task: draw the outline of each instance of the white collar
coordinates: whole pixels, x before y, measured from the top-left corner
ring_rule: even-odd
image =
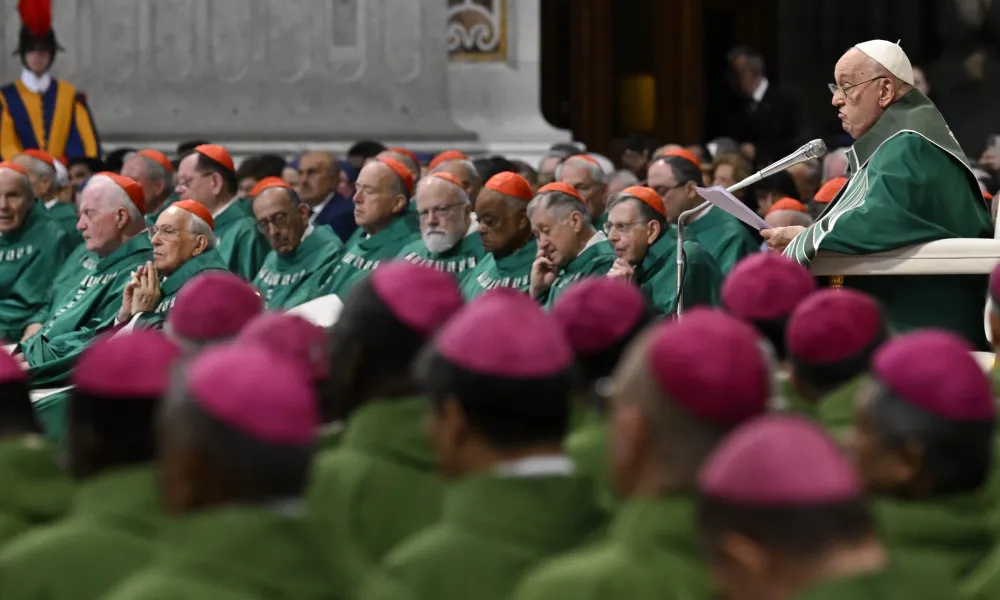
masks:
[[[312,211],[309,220],[310,224],[313,223],[320,213],[325,207],[332,199],[334,195],[334,192],[331,192],[325,199],[314,207],[310,207]]]
[[[466,233],[466,237],[473,234],[478,232],[479,226],[476,214],[477,213],[473,212],[471,214],[469,227]]]
[[[768,80],[765,76],[761,81],[761,82],[758,86],[754,91],[752,95],[753,100],[758,103],[761,102],[768,88],[769,84]]]
[[[602,232],[596,231],[594,235],[588,241],[580,252],[581,253],[589,248],[594,245],[607,240],[606,235]]]
[[[46,92],[52,83],[52,79],[48,72],[43,73],[40,77],[35,75],[33,72],[23,67],[20,79],[23,84],[33,93],[40,94]]]
[[[240,199],[235,195],[231,200],[212,213],[213,220],[218,218],[222,214],[232,205]]]
[[[314,230],[314,227],[311,223],[304,232],[301,238],[300,242],[308,237],[312,234]]]
[[[545,455],[532,456],[501,463],[495,466],[493,470],[495,474],[504,477],[533,477],[557,475],[567,476],[574,473],[574,464],[567,456],[559,454]]]
[[[58,201],[57,197],[52,199],[46,201],[45,200],[44,205],[47,210],[51,210],[51,208],[55,206]]]

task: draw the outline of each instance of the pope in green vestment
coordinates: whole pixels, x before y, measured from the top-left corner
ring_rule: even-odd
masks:
[[[491,473],[468,476],[451,484],[446,491],[441,520],[400,545],[386,557],[383,566],[389,577],[411,591],[415,597],[426,600],[458,600],[472,598],[483,600],[506,600],[527,571],[549,557],[588,541],[603,523],[603,514],[594,501],[592,480],[571,474],[510,475]]]
[[[108,600],[176,599],[209,600],[247,598],[281,598],[307,600],[339,600],[349,598],[354,575],[346,576],[342,561],[332,565],[323,548],[319,534],[310,522],[299,513],[296,505],[284,506],[231,506],[202,510],[171,521],[165,530],[153,561],[105,595]]]
[[[455,246],[443,252],[432,252],[428,250],[422,239],[413,242],[402,249],[400,257],[410,262],[438,270],[454,274],[462,283],[468,274],[473,273],[475,268],[483,259],[485,252],[482,246],[480,235],[477,231],[473,231],[461,239]]]
[[[289,309],[319,297],[319,285],[332,273],[344,248],[343,244],[331,228],[321,226],[309,228],[296,248],[289,253],[280,254],[273,249],[267,256],[263,265],[252,283],[264,299],[268,310]]]
[[[123,289],[137,267],[152,259],[152,247],[147,234],[141,233],[131,238],[107,256],[100,258],[93,272],[84,276],[77,286],[76,290],[64,298],[62,304],[43,325],[40,331],[20,344],[20,349],[31,371],[33,385],[37,387],[52,386],[65,381],[75,359],[90,340],[101,331],[113,325],[121,305]]]
[[[423,424],[428,408],[427,400],[422,397],[368,401],[354,412],[348,420],[339,446],[321,453],[315,463],[307,496],[309,509],[324,535],[331,539],[343,532],[367,560],[377,561],[403,540],[436,521],[440,515],[443,486],[436,470],[436,463],[425,435]]]
[[[256,276],[270,248],[265,238],[258,232],[254,218],[246,204],[235,199],[218,214],[213,216],[215,234],[218,240],[217,248],[230,271],[250,282]]]
[[[362,228],[358,228],[348,241],[339,263],[333,272],[321,286],[320,296],[331,294],[344,298],[354,285],[369,275],[381,262],[390,260],[398,256],[403,248],[420,238],[419,226],[414,212],[408,211],[394,217],[385,228],[370,236]]]
[[[213,248],[205,251],[187,260],[174,272],[160,281],[161,298],[154,311],[141,313],[136,320],[135,325],[148,328],[162,328],[181,288],[185,284],[196,276],[207,271],[216,270],[226,271],[228,267],[217,250]]]
[[[70,509],[73,485],[67,474],[55,463],[53,448],[39,435],[8,436],[0,441],[0,498],[0,545],[4,545],[24,532],[62,517]]]
[[[489,290],[497,288],[512,288],[527,293],[530,285],[530,275],[532,266],[537,254],[537,241],[532,238],[521,248],[502,258],[498,259],[491,253],[486,253],[477,266],[467,273],[460,283],[460,288],[465,300],[470,301]]]
[[[151,466],[142,466],[108,470],[80,484],[74,495],[71,511],[63,520],[32,531],[5,547],[0,554],[0,596],[6,598],[97,599],[125,578],[148,564],[152,557],[162,522],[157,475]]]
[[[720,209],[710,207],[693,221],[686,223],[684,227],[685,238],[697,241],[717,263],[723,274],[727,274],[741,258],[760,252],[760,245],[751,232],[736,218]]]
[[[0,339],[12,341],[19,340],[26,325],[32,322],[32,317],[48,305],[54,277],[72,249],[72,242],[67,234],[45,214],[45,209],[36,201],[28,211],[20,227],[16,230],[0,237]]]
[[[815,223],[791,240],[784,254],[807,266],[820,250],[851,255],[865,255],[941,239],[992,237],[993,227],[977,182],[965,155],[935,106],[920,91],[912,89],[885,111],[875,124],[855,142],[848,152],[848,182]],[[978,346],[984,346],[982,315],[987,277],[975,275],[909,276],[845,276],[843,285],[868,293],[879,301],[896,330],[903,332],[922,327],[940,327],[957,332]]]
[[[677,312],[677,276],[676,249],[677,243],[676,230],[672,228],[665,232],[650,246],[644,259],[635,269],[632,281],[638,285],[652,306],[661,314],[670,315]],[[699,243],[692,241],[685,241],[683,246],[686,260],[683,284],[684,307],[688,309],[700,305],[714,306],[719,303],[723,274],[715,260]]]
[[[551,307],[560,294],[569,286],[584,277],[606,276],[616,258],[614,249],[607,240],[607,236],[601,232],[596,232],[580,253],[561,268],[547,293],[539,299],[547,309]]]
[[[525,577],[512,599],[517,600],[544,600],[560,598],[572,598],[578,600],[614,600],[625,598],[633,600],[692,599],[706,599],[711,597],[707,572],[700,561],[694,530],[694,502],[690,497],[678,495],[659,498],[636,499],[627,501],[620,507],[605,540],[563,555],[537,568]]]

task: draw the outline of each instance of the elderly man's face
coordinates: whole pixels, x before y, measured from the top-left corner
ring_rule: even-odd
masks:
[[[564,267],[578,255],[582,248],[578,237],[583,226],[583,216],[577,212],[573,212],[569,216],[562,218],[555,212],[542,208],[538,208],[529,216],[533,232],[538,241],[539,250],[558,267]]]
[[[139,156],[133,156],[124,162],[121,171],[121,175],[128,177],[139,183],[142,187],[147,203],[151,205],[163,196],[166,191],[166,182],[162,181],[153,181],[149,176],[149,170],[143,157]],[[147,206],[147,210],[151,209],[155,210],[156,206]]]
[[[582,165],[572,164],[576,161],[570,161],[563,165],[560,171],[560,181],[574,187],[581,196],[592,220],[596,220],[604,213],[607,199],[607,184],[595,181],[592,170]]]
[[[359,174],[353,199],[355,206],[354,211],[355,221],[359,227],[373,228],[388,222],[397,213],[403,210],[407,202],[406,197],[398,193],[399,177],[391,168],[380,162],[376,161],[365,165]]]
[[[34,199],[25,188],[23,176],[15,171],[8,169],[0,169],[0,234],[9,234],[20,228],[32,206]]]
[[[219,177],[211,173],[201,173],[196,169],[200,154],[192,153],[181,161],[176,174],[176,193],[183,199],[192,199],[210,207],[215,201],[214,178]]]
[[[653,225],[642,219],[638,200],[628,200],[617,204],[609,211],[606,229],[609,241],[614,248],[617,256],[633,265],[641,263],[647,255],[649,247],[656,238],[654,234]]]
[[[162,275],[170,275],[187,261],[203,252],[208,244],[204,236],[195,235],[191,229],[192,215],[183,209],[173,208],[167,208],[158,218],[154,227],[150,229],[154,265]]]
[[[310,152],[301,157],[299,165],[299,178],[297,190],[302,201],[312,206],[320,203],[333,191],[338,182],[333,165],[335,160],[329,154],[320,152]]]
[[[511,247],[526,235],[525,231],[529,226],[526,214],[526,203],[522,203],[516,210],[511,207],[511,202],[502,194],[490,189],[483,189],[478,198],[476,212],[480,235],[483,247],[486,252],[498,254],[502,256],[510,253],[518,248]]]
[[[33,169],[36,159],[25,155],[18,155],[11,161],[25,169],[32,188],[32,192],[36,198],[48,199],[48,198],[54,190],[54,177],[41,177]]]
[[[416,200],[422,238],[426,248],[431,252],[436,253],[444,252],[451,249],[462,240],[468,231],[471,221],[471,205],[462,198],[458,187],[451,183],[434,177],[421,181]]]
[[[850,49],[836,64],[834,76],[838,90],[834,92],[831,102],[839,110],[838,115],[842,123],[842,128],[856,140],[870,129],[881,116],[892,99],[890,87],[891,79],[887,77],[881,77],[872,69],[870,58],[858,49]]]
[[[259,194],[253,201],[253,211],[259,231],[265,235],[273,250],[279,254],[290,254],[296,250],[308,225],[310,211],[308,206],[303,202],[295,206],[288,193],[283,188],[270,188]]]
[[[87,250],[101,257],[108,255],[120,246],[122,242],[122,232],[127,224],[128,218],[127,212],[124,207],[118,206],[109,199],[114,192],[110,184],[95,185],[91,183],[86,186],[81,196],[77,228],[81,233]]]

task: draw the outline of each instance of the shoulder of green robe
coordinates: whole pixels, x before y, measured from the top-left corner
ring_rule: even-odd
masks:
[[[901,561],[895,561],[890,568],[882,572],[864,574],[827,581],[819,584],[806,591],[795,596],[793,600],[886,600],[890,599],[921,600],[953,600],[961,597],[955,586],[936,574],[901,566]]]

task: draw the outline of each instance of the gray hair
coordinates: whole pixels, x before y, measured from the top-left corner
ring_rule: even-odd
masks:
[[[613,195],[607,202],[606,208],[607,214],[616,206],[631,201],[636,202],[640,218],[645,222],[654,221],[660,224],[662,230],[666,230],[667,226],[666,217],[655,210],[645,202],[636,197],[622,192],[620,192]]]
[[[104,206],[112,208],[125,208],[129,216],[130,221],[134,224],[144,224],[144,218],[142,214],[124,190],[120,186],[107,176],[98,174],[91,177],[87,184],[87,189],[95,185],[101,188],[107,188],[109,193],[101,197]]]
[[[48,177],[52,183],[55,184],[56,172],[55,168],[44,161],[35,157],[27,155],[22,155],[26,160],[26,168],[39,177]]]
[[[609,180],[609,182],[622,181],[628,186],[639,185],[639,178],[631,171],[626,169],[622,169],[615,172],[614,173]]]
[[[433,177],[429,176],[421,179],[418,183],[416,192],[414,198],[416,198],[421,194],[421,190],[434,181],[438,181],[446,183],[449,190],[456,195],[463,204],[472,204],[468,194],[463,187],[455,185],[455,184],[445,179],[438,177]]]
[[[207,250],[211,250],[217,246],[218,240],[211,227],[200,217],[193,213],[183,209],[171,206],[166,209],[169,211],[179,211],[185,213],[189,219],[189,228],[192,234],[205,236],[207,240]]]
[[[823,180],[826,181],[833,178],[845,175],[848,162],[848,148],[842,147],[830,151],[822,160],[822,166]],[[842,161],[845,169],[841,172],[829,173],[835,161]]]
[[[600,184],[606,184],[608,180],[607,174],[601,166],[590,160],[578,156],[574,156],[566,159],[557,166],[554,174],[556,181],[561,181],[561,176],[565,166],[578,167],[583,167],[587,169],[591,176],[593,181]]]
[[[585,206],[578,198],[562,192],[552,191],[539,193],[528,203],[527,212],[529,219],[536,210],[540,209],[556,215],[560,219],[566,219],[574,212],[578,212],[582,215],[584,222],[588,225],[593,226],[588,212]]]
[[[146,177],[155,182],[164,182],[167,192],[172,192],[175,186],[174,179],[174,175],[166,169],[158,162],[144,155],[134,152],[126,155],[124,160],[129,160],[134,157],[139,157],[142,161],[146,170]]]
[[[466,171],[470,179],[476,184],[482,184],[482,178],[478,170],[473,161],[466,159],[454,159],[456,160],[447,161],[437,166],[428,173],[429,175],[438,172],[442,171],[442,166],[447,163],[456,162],[460,164]]]
[[[13,169],[6,169],[6,167],[3,169],[9,170],[17,175],[19,183],[22,189],[23,196],[27,199],[34,199],[34,194],[30,180],[27,175],[25,175],[20,172]]]

